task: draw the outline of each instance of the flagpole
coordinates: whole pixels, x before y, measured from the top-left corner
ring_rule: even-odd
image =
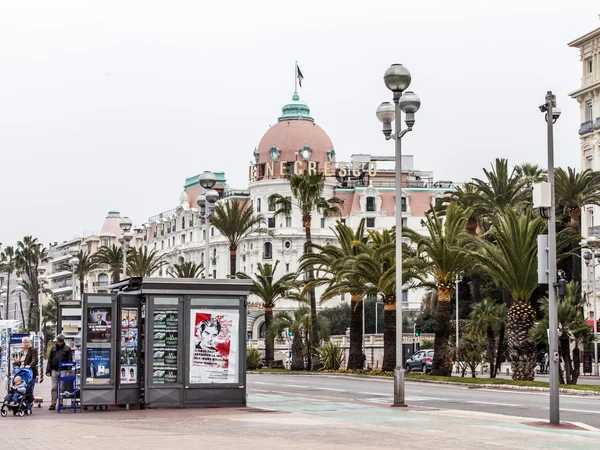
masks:
[[[297,92],[297,86],[298,76],[297,61],[295,61],[295,71],[294,75],[295,85],[294,92]]]

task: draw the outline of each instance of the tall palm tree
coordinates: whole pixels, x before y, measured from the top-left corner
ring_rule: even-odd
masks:
[[[485,175],[485,179],[473,178],[472,182],[477,191],[471,195],[478,209],[483,216],[495,222],[498,213],[510,209],[523,209],[527,203],[531,201],[531,194],[530,190],[526,189],[528,181],[523,177],[519,173],[514,167],[512,171],[509,170],[507,160],[497,158],[494,165],[491,170],[483,169]]]
[[[102,247],[98,252],[93,255],[93,258],[99,263],[108,265],[111,275],[111,285],[119,282],[123,266],[123,251],[121,247],[113,244],[109,247]],[[128,252],[128,258],[131,251],[130,248]]]
[[[571,167],[567,167],[567,171],[561,168],[557,168],[555,172],[555,191],[556,203],[558,207],[563,209],[564,213],[569,216],[570,224],[573,234],[577,235],[581,235],[581,211],[584,205],[595,205],[600,206],[600,173],[588,169],[578,172]],[[581,259],[580,252],[576,252],[577,244],[573,243],[571,247],[571,263],[570,265],[571,277],[577,284],[580,289],[581,275]]]
[[[4,272],[7,273],[7,300],[5,310],[4,318],[8,318],[10,292],[10,281],[11,275],[15,272],[17,268],[17,264],[16,255],[14,247],[10,246],[6,246],[4,250],[0,254],[0,272]]]
[[[466,236],[464,231],[467,218],[458,205],[451,204],[447,207],[445,220],[434,210],[428,213],[422,223],[426,230],[425,235],[407,228],[405,235],[416,245],[416,253],[425,257],[427,264],[423,265],[423,270],[434,279],[438,293],[438,304],[436,313],[435,354],[432,369],[432,375],[450,376],[452,369],[451,359],[453,351],[450,341],[451,296],[454,289],[454,281],[460,272],[468,269],[471,264],[462,247]]]
[[[538,165],[538,164],[524,163],[515,167],[516,173],[521,177],[526,180],[527,187],[531,188],[534,184],[546,181],[548,180],[547,171]]]
[[[127,260],[127,272],[130,277],[149,277],[161,267],[165,262],[162,260],[164,256],[159,256],[158,250],[154,249],[149,252],[147,248],[145,247],[141,249],[132,248]]]
[[[79,282],[80,292],[82,296],[84,294],[85,278],[87,276],[101,264],[95,256],[90,254],[87,250],[80,249],[77,254],[76,257],[79,261],[77,266],[75,270],[75,275]],[[61,265],[61,270],[72,271],[71,267],[68,263]]]
[[[241,242],[250,235],[256,233],[269,233],[269,231],[262,226],[266,223],[265,217],[260,214],[255,214],[253,209],[248,201],[226,200],[217,204],[214,212],[209,222],[223,235],[228,242],[230,255],[230,277],[234,277],[237,271],[237,250]]]
[[[496,334],[499,330],[506,320],[506,305],[495,302],[493,299],[487,298],[482,301],[473,305],[470,315],[470,328],[475,332],[487,335],[487,345],[486,358],[490,366],[490,378],[495,378],[497,370],[495,364],[496,354]]]
[[[371,251],[367,245],[369,237],[365,230],[365,219],[362,218],[356,230],[338,221],[333,230],[338,244],[321,246],[312,244],[317,253],[307,253],[300,258],[299,272],[306,272],[312,269],[316,272],[315,279],[308,282],[303,289],[304,294],[317,286],[327,286],[321,297],[322,302],[346,293],[350,295],[351,303],[350,334],[350,345],[347,369],[362,369],[364,364],[362,351],[363,339],[363,320],[362,313],[366,281],[359,271],[354,270],[354,264],[359,254]]]
[[[508,209],[499,218],[492,231],[494,243],[488,240],[471,241],[472,248],[470,254],[497,283],[501,283],[511,295],[513,302],[509,309],[508,358],[512,365],[513,379],[520,380],[533,380],[536,362],[535,353],[535,345],[530,339],[529,334],[535,322],[535,312],[530,303],[531,295],[538,285],[537,264],[537,237],[546,230],[546,221],[539,217],[533,217],[531,211],[518,215],[514,210]]]
[[[294,206],[300,210],[305,236],[305,247],[307,253],[312,253],[313,249],[311,230],[312,218],[314,213],[322,214],[324,218],[341,215],[339,207],[343,202],[337,196],[326,200],[323,196],[325,185],[325,173],[320,172],[312,174],[287,174],[286,178],[291,188],[292,199],[279,194],[272,195],[272,201],[276,207],[275,216],[280,215],[290,216]],[[309,290],[309,296],[311,316],[311,340],[312,344],[311,355],[311,369],[317,371],[320,366],[320,360],[317,352],[318,342],[316,296],[314,287]],[[308,281],[314,280],[314,272],[311,268],[308,272]]]
[[[363,296],[372,295],[381,295],[384,306],[384,352],[382,366],[383,371],[392,371],[396,364],[396,316],[399,303],[402,308],[402,299],[398,300],[396,296],[396,251],[395,244],[396,236],[395,229],[379,231],[369,231],[369,242],[367,246],[361,245],[364,249],[356,259],[356,265],[351,269],[357,272],[364,281],[361,291]],[[422,272],[423,261],[417,257],[407,244],[403,243],[402,259],[402,274],[403,288],[423,283]],[[342,273],[348,269],[341,269]]]
[[[185,262],[175,264],[170,268],[168,269],[168,273],[171,277],[176,278],[198,278],[205,269],[193,262]]]
[[[29,329],[33,327],[33,318],[39,317],[39,314],[32,314],[36,311],[39,311],[39,287],[38,283],[39,269],[40,265],[48,261],[48,251],[37,239],[30,236],[25,236],[22,240],[17,242],[16,258],[18,271],[24,274],[31,285],[32,296],[29,297],[28,324]],[[38,329],[40,324],[36,324]]]
[[[275,275],[279,261],[278,259],[274,265],[258,263],[257,270],[254,275],[253,283],[250,292],[257,297],[262,300],[265,315],[266,333],[265,349],[267,366],[269,366],[274,359],[274,337],[269,334],[273,320],[273,309],[276,305],[277,301],[286,297],[289,290],[295,286],[294,280],[296,279],[296,273],[288,273],[276,279]],[[236,278],[251,279],[251,277],[243,273],[238,273]]]

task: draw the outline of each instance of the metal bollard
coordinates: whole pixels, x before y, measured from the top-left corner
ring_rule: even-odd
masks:
[[[394,402],[393,406],[402,407],[406,406],[405,401],[405,389],[404,376],[405,372],[403,368],[396,368],[394,371]]]

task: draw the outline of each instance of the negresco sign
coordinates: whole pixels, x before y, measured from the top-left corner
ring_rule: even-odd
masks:
[[[267,177],[275,177],[275,168],[278,168],[278,176],[282,177],[289,173],[302,175],[305,171],[309,175],[321,172],[328,176],[346,177],[347,176],[359,177],[366,172],[371,177],[377,175],[377,167],[376,162],[370,162],[366,163],[356,161],[333,163],[327,161],[322,164],[316,161],[307,160],[309,161],[295,160],[297,161],[270,161],[265,163],[249,165],[249,180],[253,181]]]

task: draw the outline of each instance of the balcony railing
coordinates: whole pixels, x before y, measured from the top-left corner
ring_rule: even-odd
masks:
[[[105,287],[109,285],[109,282],[107,281],[96,281],[98,282],[93,282],[93,287]]]
[[[593,125],[591,120],[589,121],[587,121],[581,124],[579,131],[579,135],[582,135],[587,134],[593,132]]]

